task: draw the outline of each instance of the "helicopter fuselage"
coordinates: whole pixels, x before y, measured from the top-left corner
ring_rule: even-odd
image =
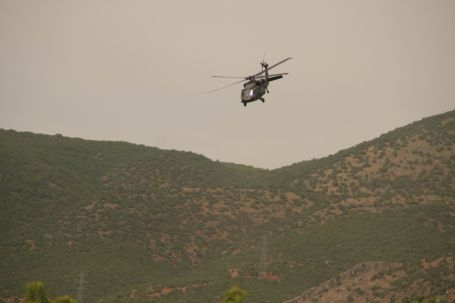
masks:
[[[262,81],[256,81],[248,82],[244,84],[244,89],[241,90],[241,101],[245,106],[246,104],[247,103],[252,102],[260,99],[263,100],[262,96],[266,93],[266,85],[269,84],[265,81],[261,80]]]
[[[272,75],[270,76],[266,75],[266,78],[258,80],[251,80],[248,82],[244,83],[244,87],[241,91],[241,102],[246,106],[247,103],[252,102],[258,100],[265,102],[264,98],[262,96],[268,91],[267,87],[268,87],[269,82],[277,80],[282,78],[284,76],[281,74],[279,75]]]

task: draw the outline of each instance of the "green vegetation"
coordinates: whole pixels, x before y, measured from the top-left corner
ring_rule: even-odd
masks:
[[[35,281],[25,284],[25,303],[78,303],[74,299],[67,295],[60,296],[52,300],[48,299],[45,291],[43,283],[39,281]]]
[[[78,274],[83,270],[88,281],[86,295],[88,301],[119,302],[190,302],[213,301],[234,283],[249,291],[248,302],[277,302],[292,298],[364,262],[372,261],[399,262],[406,274],[395,279],[390,289],[377,287],[369,290],[356,286],[342,300],[355,301],[358,296],[371,296],[377,299],[388,298],[393,293],[396,302],[409,295],[403,290],[413,288],[415,281],[424,281],[434,294],[443,294],[446,289],[455,288],[452,269],[447,265],[421,269],[422,260],[437,260],[455,252],[455,160],[455,111],[414,123],[324,159],[307,161],[272,171],[214,161],[193,153],[164,150],[121,142],[103,142],[0,130],[0,262],[0,295],[5,298],[18,296],[24,282],[38,279],[57,290],[74,296]],[[269,279],[257,280],[265,235],[267,235],[266,262]],[[328,288],[340,287],[341,281],[332,280]]]
[[[35,281],[26,284],[25,287],[26,292],[25,297],[25,302],[28,303],[48,303],[49,301],[46,294],[45,295],[44,287],[43,283],[39,281]]]
[[[406,298],[401,301],[403,303],[444,303],[447,302],[436,297],[430,298],[425,298],[419,297],[421,298]]]
[[[239,287],[235,286],[233,287],[232,287],[226,291],[223,297],[223,303],[241,303],[246,296],[247,296],[247,292]]]

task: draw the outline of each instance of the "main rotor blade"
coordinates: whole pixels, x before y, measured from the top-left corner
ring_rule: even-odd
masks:
[[[219,88],[217,88],[213,90],[207,92],[207,94],[223,89],[234,85],[245,81],[245,79],[242,79],[242,80],[229,84]]]
[[[230,76],[220,76],[216,75],[211,77],[218,78],[226,78],[241,79],[245,79],[248,77],[244,77]]]
[[[269,70],[277,66],[278,65],[279,65],[293,58],[291,57],[289,57],[285,59],[269,67],[268,66],[268,70]]]
[[[291,57],[289,57],[285,59],[267,68],[269,70],[289,60],[293,58]],[[259,76],[260,75],[264,73],[265,71],[266,70],[261,70],[263,71],[256,73],[258,74],[253,75],[253,77]]]

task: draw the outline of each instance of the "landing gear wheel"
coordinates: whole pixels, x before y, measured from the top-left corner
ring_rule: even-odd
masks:
[[[246,108],[247,104],[246,101],[245,103],[244,101],[243,104]]]
[[[264,104],[265,100],[264,98],[260,98],[260,99]]]

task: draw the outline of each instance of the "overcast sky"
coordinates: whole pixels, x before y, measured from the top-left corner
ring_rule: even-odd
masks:
[[[42,0],[38,1],[0,0],[0,128],[102,140],[119,140],[167,149],[192,151],[220,161],[240,163],[263,168],[275,168],[314,158],[321,158],[422,118],[455,109],[455,0],[402,0],[226,1],[203,0],[181,1],[130,0],[82,1]],[[246,76],[260,71],[260,61],[264,58],[270,65],[287,57],[294,58],[278,67],[273,72],[290,72],[285,78],[271,83],[265,103],[255,102],[245,107],[240,103],[241,84],[210,94],[205,92],[229,83],[226,79],[210,78],[215,74]]]

